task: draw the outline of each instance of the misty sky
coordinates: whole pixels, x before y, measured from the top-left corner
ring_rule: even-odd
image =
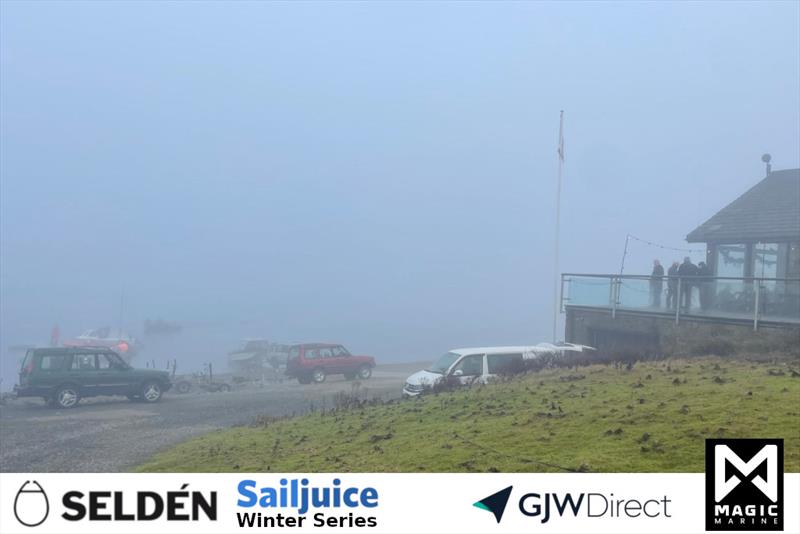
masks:
[[[0,370],[4,390],[15,378],[17,357],[6,349],[13,344],[46,342],[54,322],[67,337],[87,328],[119,323],[121,294],[125,299],[123,323],[137,334],[144,319],[160,317],[189,324],[176,355],[185,367],[217,357],[247,335],[286,341],[336,341],[385,361],[429,359],[456,346],[527,343],[549,340],[552,303],[552,259],[559,109],[566,110],[566,160],[563,196],[562,271],[618,272],[626,233],[680,248],[687,233],[764,176],[761,153],[772,152],[775,169],[800,167],[800,8],[798,3],[397,3],[3,3],[0,7]],[[680,255],[634,245],[625,272],[648,273],[654,256],[668,262]]]

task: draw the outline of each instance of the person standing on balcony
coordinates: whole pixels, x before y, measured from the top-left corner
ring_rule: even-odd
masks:
[[[689,310],[691,306],[692,296],[692,290],[697,281],[694,277],[698,276],[698,267],[692,263],[690,257],[687,256],[678,269],[678,274],[681,278],[681,294],[682,306],[684,310]]]
[[[671,309],[676,309],[678,302],[678,278],[679,262],[675,260],[667,272],[668,276],[667,287],[667,307]]]
[[[661,307],[661,296],[663,289],[663,283],[664,269],[659,260],[655,259],[653,262],[653,269],[650,280],[650,296],[651,306],[656,307]]]

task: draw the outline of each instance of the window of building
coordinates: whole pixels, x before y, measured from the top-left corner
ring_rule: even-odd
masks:
[[[742,244],[721,245],[717,245],[716,275],[720,277],[745,277],[746,245]]]
[[[782,277],[785,273],[787,261],[788,243],[758,243],[754,245],[753,254],[754,267],[752,276],[762,278],[777,278]]]

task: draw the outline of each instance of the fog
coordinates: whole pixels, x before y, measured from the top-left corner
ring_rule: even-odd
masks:
[[[456,346],[546,342],[551,336],[554,224],[559,110],[565,110],[566,155],[562,196],[561,272],[618,272],[627,233],[671,247],[687,247],[685,235],[764,176],[761,153],[771,152],[775,170],[800,166],[800,8],[797,3],[616,4],[350,3],[1,3],[0,13],[0,387],[7,390],[15,381],[19,356],[9,346],[47,343],[54,323],[66,338],[105,324],[140,335],[145,318],[181,322],[184,331],[167,342],[147,341],[143,359],[177,358],[182,369],[198,369],[204,361],[218,362],[245,337],[265,337],[279,341],[335,341],[381,362],[425,360]],[[653,257],[667,263],[684,255],[634,243],[626,260],[626,273],[648,273]]]

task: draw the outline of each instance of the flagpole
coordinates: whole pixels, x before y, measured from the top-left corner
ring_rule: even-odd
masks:
[[[554,276],[553,297],[554,305],[552,327],[552,339],[554,343],[557,341],[557,329],[558,317],[560,312],[559,289],[560,282],[559,267],[560,239],[560,213],[561,193],[563,169],[564,157],[564,144],[563,131],[564,113],[561,109],[560,114],[558,157],[558,177],[556,199],[555,233],[554,248]]]

